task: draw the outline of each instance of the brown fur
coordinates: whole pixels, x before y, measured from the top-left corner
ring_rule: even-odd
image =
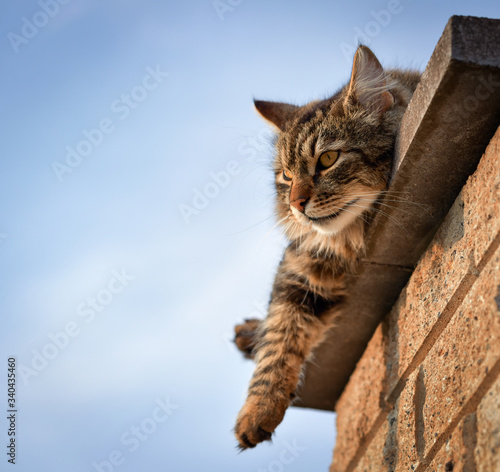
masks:
[[[250,320],[236,327],[236,345],[249,357],[254,358],[256,366],[249,388],[247,399],[237,418],[235,432],[240,448],[246,449],[270,438],[295,396],[304,364],[330,327],[346,296],[345,276],[354,273],[357,261],[364,251],[364,236],[377,200],[386,188],[391,165],[394,143],[401,119],[420,77],[417,72],[396,70],[384,71],[373,53],[366,46],[360,46],[355,54],[350,82],[332,97],[299,107],[282,103],[255,101],[256,109],[277,128],[275,169],[277,198],[275,211],[291,243],[285,251],[274,282],[268,316],[264,321]],[[319,156],[325,151],[340,151],[338,160],[326,170],[319,164]]]

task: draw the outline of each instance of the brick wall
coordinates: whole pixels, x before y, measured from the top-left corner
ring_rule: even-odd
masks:
[[[500,147],[500,127],[489,144],[475,172],[468,180],[423,256],[391,312],[376,330],[337,404],[337,438],[331,472],[372,471],[500,471]]]

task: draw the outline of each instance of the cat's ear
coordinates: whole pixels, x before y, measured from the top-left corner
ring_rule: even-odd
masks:
[[[259,114],[266,120],[275,126],[281,131],[284,129],[285,123],[291,119],[299,107],[294,105],[278,102],[263,101],[259,100],[254,100],[255,107]]]
[[[388,85],[386,75],[380,63],[372,51],[366,46],[360,45],[357,50],[354,57],[351,77],[346,98],[344,104],[348,106],[351,103],[358,103],[370,112],[374,112],[381,116],[386,111],[394,104],[394,97],[388,89]]]

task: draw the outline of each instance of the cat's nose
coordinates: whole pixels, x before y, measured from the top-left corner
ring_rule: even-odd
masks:
[[[290,205],[294,207],[298,210],[303,213],[305,210],[305,206],[307,202],[309,199],[305,197],[301,196],[290,202]]]

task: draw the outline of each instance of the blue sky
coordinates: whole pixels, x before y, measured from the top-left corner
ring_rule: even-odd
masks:
[[[0,201],[0,237],[2,324],[0,343],[5,372],[0,374],[2,391],[6,393],[7,357],[16,356],[18,367],[17,464],[23,472],[175,470],[285,471],[328,470],[335,439],[334,414],[291,408],[272,442],[238,455],[231,430],[253,367],[241,358],[229,341],[234,323],[263,310],[285,242],[273,224],[269,132],[252,108],[252,97],[301,103],[331,94],[349,78],[351,51],[360,35],[386,66],[424,68],[448,19],[453,14],[499,17],[498,2],[384,0],[352,2],[235,0],[218,2],[196,0],[188,2],[119,0],[9,1],[0,20],[3,83],[1,99],[3,119]],[[3,456],[0,470],[13,470]],[[4,418],[1,433],[7,442],[7,423]]]

